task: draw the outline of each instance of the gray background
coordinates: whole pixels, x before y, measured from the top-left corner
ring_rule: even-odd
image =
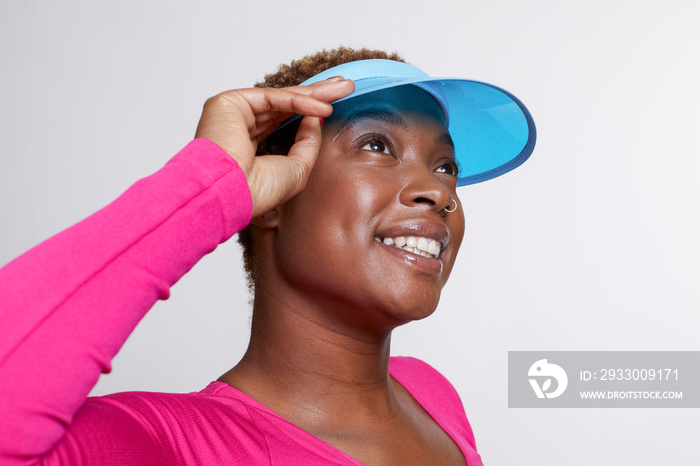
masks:
[[[510,351],[508,355],[508,406],[512,408],[598,408],[602,409],[617,408],[700,408],[700,351],[691,351]],[[567,384],[564,391],[554,398],[538,398],[529,380],[534,380],[544,393],[554,393],[559,385],[541,362],[537,367],[544,372],[540,377],[536,371],[531,376],[529,372],[535,363],[545,359],[547,365],[556,364],[567,374]],[[582,392],[603,392],[604,399],[583,396]],[[545,390],[543,385],[547,379],[551,379],[551,386]]]
[[[538,146],[531,160],[510,175],[460,191],[467,215],[467,232],[458,263],[435,316],[396,331],[392,352],[424,358],[444,373],[460,391],[486,465],[700,464],[696,441],[700,412],[693,409],[507,409],[507,350],[698,350],[700,234],[697,201],[700,197],[699,129],[698,3],[691,1],[409,1],[236,2],[232,1],[0,1],[0,158],[0,264],[108,203],[138,178],[153,172],[192,138],[204,99],[223,90],[248,85],[283,62],[324,47],[364,45],[398,51],[432,75],[468,77],[500,85],[519,96],[530,109],[538,125]],[[170,301],[159,303],[137,329],[114,362],[113,374],[103,377],[93,393],[127,390],[193,391],[201,388],[237,362],[247,342],[249,311],[235,242],[229,242],[204,260],[174,287]]]

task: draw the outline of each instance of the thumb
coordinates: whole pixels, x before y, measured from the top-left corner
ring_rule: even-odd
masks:
[[[293,197],[304,189],[320,151],[321,143],[321,129],[319,119],[307,116],[302,119],[294,143],[287,156],[275,155],[266,155],[257,157],[249,182],[253,199],[253,218],[275,208]]]
[[[322,139],[322,135],[320,119],[308,116],[303,118],[297,132],[294,145],[291,147],[287,157],[288,161],[294,164],[296,168],[294,171],[294,179],[290,180],[293,184],[292,191],[289,197],[290,198],[302,191],[306,184],[320,152]]]

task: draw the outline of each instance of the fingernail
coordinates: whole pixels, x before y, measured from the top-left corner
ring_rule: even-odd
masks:
[[[344,80],[345,79],[341,76],[336,76],[328,78],[324,81],[333,82]]]
[[[324,124],[325,118],[320,118],[320,126],[322,129]]]

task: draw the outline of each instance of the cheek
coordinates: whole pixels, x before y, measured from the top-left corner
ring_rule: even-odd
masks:
[[[453,213],[448,213],[449,217],[447,220],[447,225],[450,231],[450,237],[451,247],[450,260],[449,264],[445,264],[445,279],[447,279],[453,267],[463,240],[465,231],[465,218],[461,206]]]
[[[461,245],[465,232],[466,226],[466,222],[463,209],[461,207],[453,214],[455,214],[454,218],[450,220],[455,224],[450,226],[450,231],[454,233],[455,243],[457,251]]]
[[[370,222],[369,210],[371,201],[376,194],[363,189],[351,178],[341,171],[320,171],[310,178],[306,189],[280,208],[280,218],[276,239],[275,253],[280,261],[288,269],[304,267],[309,264],[315,269],[328,273],[342,262],[348,264],[350,252],[356,251],[362,238],[367,236],[366,231]]]
[[[280,220],[275,242],[274,252],[279,269],[297,287],[321,293],[339,295],[366,288],[368,281],[372,283],[372,271],[367,269],[369,251],[373,246],[375,230],[385,211],[386,205],[390,205],[395,196],[389,195],[390,183],[368,170],[364,170],[360,167],[338,168],[334,171],[320,170],[311,177],[305,190],[280,208]]]

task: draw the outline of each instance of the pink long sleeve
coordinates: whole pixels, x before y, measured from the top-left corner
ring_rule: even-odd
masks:
[[[138,182],[107,207],[29,251],[0,270],[0,464],[31,464],[52,449],[61,438],[101,373],[109,371],[111,360],[139,321],[158,299],[167,299],[171,286],[201,258],[248,224],[252,210],[250,195],[243,173],[232,159],[216,145],[206,140],[194,140],[157,173]]]

